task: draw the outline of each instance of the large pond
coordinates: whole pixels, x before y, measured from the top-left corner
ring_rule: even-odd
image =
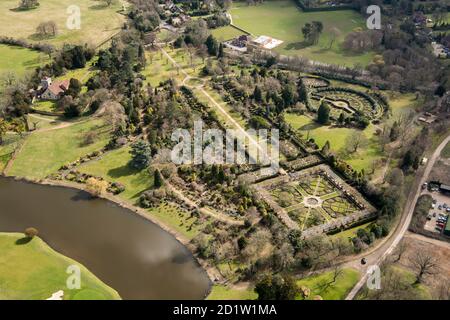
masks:
[[[103,199],[91,199],[87,193],[70,188],[43,186],[13,180],[0,177],[0,232],[21,232],[28,227],[36,227],[39,231],[39,235],[55,250],[83,264],[99,278],[117,291],[123,299],[202,299],[207,294],[210,283],[205,271],[198,265],[189,251],[172,236],[153,223],[134,213]]]

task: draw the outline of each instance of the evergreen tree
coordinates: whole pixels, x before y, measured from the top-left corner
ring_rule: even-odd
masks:
[[[141,170],[149,166],[151,162],[152,152],[151,146],[146,142],[142,140],[140,140],[132,144],[130,152],[132,159],[130,162],[130,164],[133,168]]]
[[[322,101],[318,109],[317,116],[317,121],[321,124],[328,124],[329,122],[330,108],[326,102],[322,100]]]
[[[155,169],[154,176],[154,186],[157,188],[159,188],[163,186],[164,182],[164,180],[160,171],[158,170],[160,169]]]
[[[263,98],[262,96],[262,92],[259,86],[258,85],[256,86],[255,87],[253,95],[253,98],[256,102],[261,103]]]
[[[207,48],[208,53],[213,56],[217,56],[218,52],[218,44],[216,39],[211,35],[209,35],[205,42],[205,44]]]
[[[322,153],[325,155],[329,155],[328,154],[330,150],[330,142],[327,140],[322,149]]]
[[[218,58],[223,58],[224,56],[224,48],[222,43],[220,43],[219,46],[218,51],[218,55],[217,53]]]

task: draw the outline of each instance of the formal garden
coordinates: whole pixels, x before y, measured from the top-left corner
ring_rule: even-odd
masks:
[[[257,184],[256,189],[264,189],[262,195],[273,208],[275,212],[287,215],[297,225],[300,230],[304,230],[333,222],[359,212],[370,211],[374,209],[364,200],[360,196],[358,192],[349,186],[325,165],[320,165],[312,168],[290,173],[288,177],[280,177],[265,181]]]

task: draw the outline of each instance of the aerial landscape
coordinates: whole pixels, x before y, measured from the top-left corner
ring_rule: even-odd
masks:
[[[264,301],[271,300],[450,300],[450,13],[450,3],[445,0],[83,0],[2,0],[0,4],[0,229],[0,300],[209,300]]]

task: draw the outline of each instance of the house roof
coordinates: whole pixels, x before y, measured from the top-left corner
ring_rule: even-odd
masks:
[[[56,81],[51,84],[48,88],[48,90],[56,96],[64,92],[69,88],[70,82],[69,80],[65,80],[61,81]]]

